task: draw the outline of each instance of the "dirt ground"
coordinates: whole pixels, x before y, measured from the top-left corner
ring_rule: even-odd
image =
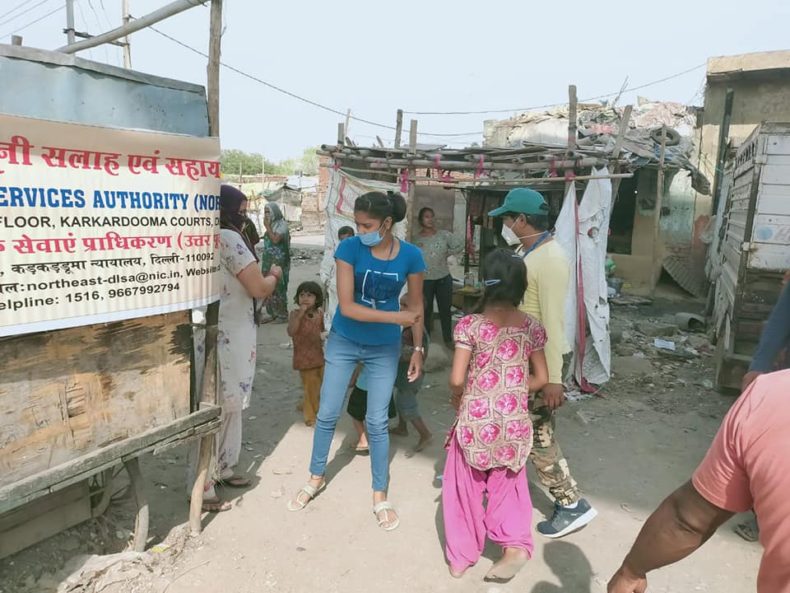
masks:
[[[353,429],[347,416],[339,423],[328,468],[329,488],[301,513],[288,513],[285,502],[306,480],[312,433],[294,407],[302,394],[297,373],[291,370],[291,353],[284,325],[267,325],[260,328],[258,363],[252,407],[246,412],[244,446],[239,469],[254,477],[254,486],[245,491],[226,489],[221,493],[235,503],[232,511],[205,517],[203,535],[191,539],[186,533],[185,450],[144,459],[142,466],[151,502],[151,532],[148,553],[118,556],[114,571],[104,571],[104,578],[64,577],[87,562],[86,554],[105,554],[124,551],[133,523],[133,505],[123,491],[104,517],[78,526],[0,562],[0,593],[43,591],[95,593],[309,592],[473,592],[584,593],[601,592],[648,515],[668,493],[688,478],[705,451],[733,398],[712,391],[711,348],[703,335],[682,333],[673,325],[675,311],[699,311],[699,302],[656,299],[652,305],[621,305],[612,307],[613,379],[598,397],[568,403],[559,411],[557,434],[573,474],[600,515],[588,528],[555,542],[537,536],[534,557],[521,574],[508,585],[488,585],[481,579],[499,550],[489,546],[479,564],[458,581],[449,577],[443,558],[439,479],[444,461],[443,436],[452,419],[446,390],[447,367],[429,371],[420,398],[422,414],[436,435],[433,445],[417,455],[411,450],[417,436],[392,438],[390,498],[401,514],[401,528],[389,534],[377,528],[371,509],[369,459],[350,452]],[[738,538],[727,524],[693,557],[651,575],[649,591],[738,593],[754,590],[761,549]],[[321,247],[305,246],[291,271],[291,290],[302,280],[317,278]],[[529,468],[536,522],[550,513],[553,505]],[[652,342],[656,336],[675,341],[678,352],[661,354]],[[431,366],[442,362],[432,353]]]

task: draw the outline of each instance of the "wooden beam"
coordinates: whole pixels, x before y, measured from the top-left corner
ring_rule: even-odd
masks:
[[[207,82],[209,129],[209,134],[214,137],[220,137],[219,105],[220,93],[219,89],[221,50],[222,20],[222,0],[212,0],[211,6],[210,21],[209,58],[207,69]]]
[[[345,127],[343,122],[339,122],[337,129],[337,142],[338,146],[345,146],[345,140],[346,136],[345,131]]]
[[[629,125],[633,107],[632,105],[627,105],[625,109],[619,125],[619,129],[614,148],[611,157],[618,160],[621,151],[623,142]],[[618,177],[612,184],[612,208],[616,203],[619,190],[620,182]],[[621,171],[621,166],[619,160],[614,165],[612,173],[617,174]]]
[[[403,110],[399,109],[398,108],[396,118],[396,128],[395,133],[394,148],[400,148],[401,144],[402,131],[403,123]]]
[[[352,109],[348,108],[345,120],[344,127],[345,136],[349,136],[349,130],[351,115],[351,110]]]
[[[223,0],[211,0],[210,22],[209,59],[207,67],[207,84],[209,115],[209,135],[216,137],[220,137],[220,74]],[[219,305],[218,301],[208,305],[206,312],[205,351],[205,360],[201,390],[201,403],[216,407],[217,399],[218,371],[217,348]],[[214,448],[214,434],[210,433],[201,439],[198,456],[196,480],[191,491],[189,519],[192,534],[199,533],[202,528],[201,519],[203,495]]]
[[[12,45],[17,46],[22,46],[23,42],[23,37],[19,35],[13,35],[12,38]]]
[[[417,134],[418,122],[416,119],[412,119],[410,123],[409,138],[409,153],[416,154]]]
[[[661,140],[657,178],[655,209],[654,213],[653,244],[653,264],[655,268],[652,272],[651,294],[654,294],[662,268],[662,261],[661,261],[663,250],[660,244],[660,223],[662,204],[664,189],[664,170],[666,146],[666,125],[663,125],[661,133]]]
[[[572,151],[576,148],[577,140],[577,89],[575,85],[569,85],[569,109],[568,116],[569,120],[568,125],[568,151]]]
[[[413,157],[406,155],[402,158],[394,158],[359,156],[335,150],[323,153],[339,161],[360,162],[369,163],[372,168],[387,169],[396,169],[406,167],[428,168],[433,169],[438,165],[435,161],[428,158],[432,154],[427,154],[423,157]],[[549,160],[523,163],[486,163],[486,169],[511,171],[532,170],[549,170],[552,165],[558,169],[563,169],[577,167],[604,166],[611,162],[605,158],[586,157],[576,160],[558,160],[553,162]],[[465,161],[441,160],[438,164],[442,169],[460,171],[473,171],[477,168],[473,161]]]
[[[116,465],[120,462],[154,449],[162,442],[171,439],[180,433],[184,433],[201,424],[207,423],[220,416],[221,410],[218,406],[211,406],[169,423],[115,443],[106,446],[91,453],[19,481],[0,489],[0,514],[47,493],[61,489]]]

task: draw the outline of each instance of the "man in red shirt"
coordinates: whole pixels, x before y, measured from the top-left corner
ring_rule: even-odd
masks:
[[[692,553],[713,535],[716,529],[736,513],[754,508],[760,527],[760,539],[764,552],[757,580],[757,593],[790,593],[790,429],[790,369],[758,376],[728,412],[706,456],[690,480],[668,497],[648,519],[623,563],[608,585],[608,593],[643,593],[647,586],[646,574],[651,570],[676,562]]]

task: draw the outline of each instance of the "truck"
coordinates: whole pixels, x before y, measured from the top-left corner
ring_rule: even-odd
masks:
[[[790,123],[764,122],[758,126],[738,148],[734,157],[727,162],[722,185],[722,198],[716,218],[718,231],[714,235],[709,256],[709,273],[713,288],[712,311],[712,327],[715,344],[715,386],[720,389],[739,389],[743,375],[747,372],[765,322],[778,298],[785,273],[790,270]]]

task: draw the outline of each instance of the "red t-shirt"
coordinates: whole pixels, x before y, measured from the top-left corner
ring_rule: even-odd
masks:
[[[735,403],[726,416],[705,458],[694,474],[692,480],[694,487],[711,504],[732,512],[744,512],[754,507],[760,529],[760,541],[764,549],[757,585],[758,593],[790,593],[790,369],[760,376]]]

